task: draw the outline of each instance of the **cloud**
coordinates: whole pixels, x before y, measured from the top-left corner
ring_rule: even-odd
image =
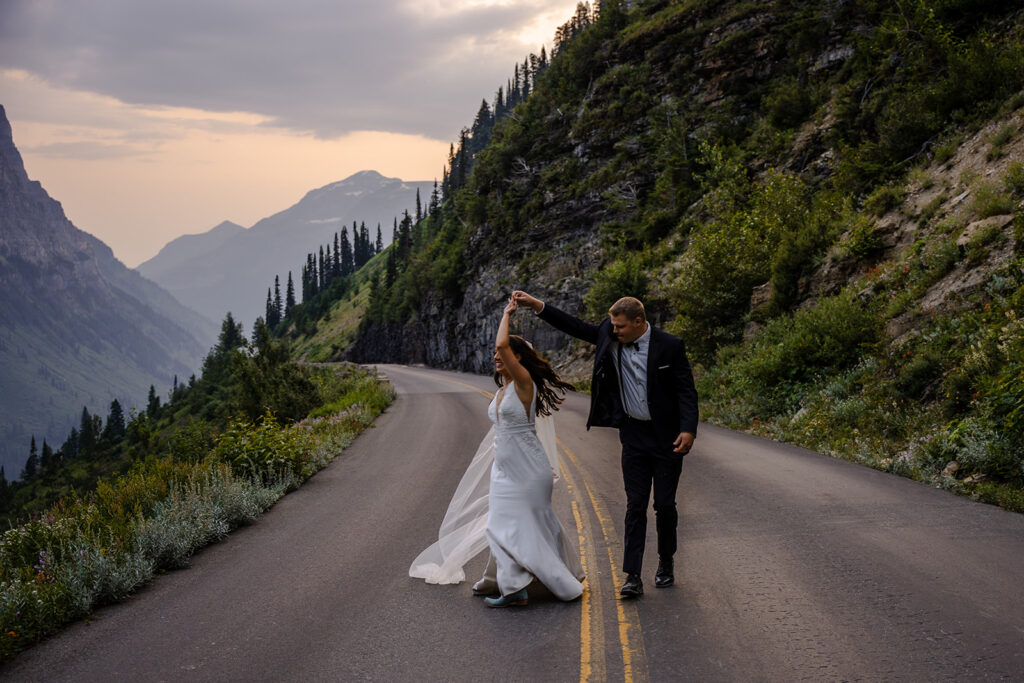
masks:
[[[60,142],[28,147],[22,150],[25,153],[53,159],[73,159],[91,161],[89,160],[112,159],[145,155],[147,151],[130,145],[122,144],[111,144],[92,141],[78,141],[76,142]]]
[[[175,2],[44,0],[5,0],[0,6],[0,66],[33,74],[56,86],[95,93],[132,105],[172,107],[209,112],[250,112],[263,118],[263,123],[332,138],[357,130],[380,130],[452,140],[461,126],[469,124],[482,98],[489,99],[528,52],[539,51],[541,45],[521,42],[538,36],[538,27],[546,24],[548,45],[555,25],[567,19],[575,2],[553,3],[544,0],[423,2],[364,0],[305,0],[289,3],[272,0],[179,0]]]

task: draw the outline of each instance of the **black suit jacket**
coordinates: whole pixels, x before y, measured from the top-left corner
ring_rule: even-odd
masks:
[[[647,401],[652,420],[660,438],[667,439],[670,444],[682,431],[696,435],[698,420],[698,399],[691,370],[682,340],[675,336],[651,326],[647,371]],[[596,345],[596,352],[591,387],[591,407],[586,428],[596,426],[619,427],[625,419],[614,355],[615,343],[610,318],[605,318],[599,325],[583,321],[546,303],[539,317],[561,331]]]

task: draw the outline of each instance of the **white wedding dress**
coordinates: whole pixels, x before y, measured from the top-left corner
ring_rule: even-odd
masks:
[[[498,392],[487,410],[494,427],[485,438],[458,487],[440,529],[438,542],[428,548],[412,563],[409,574],[432,583],[458,583],[465,579],[463,564],[489,545],[491,556],[484,577],[475,587],[482,588],[494,583],[503,596],[525,588],[535,577],[561,600],[573,600],[581,595],[583,574],[578,555],[550,505],[557,462],[549,458],[534,419],[537,392],[535,388],[529,414],[513,388],[503,396]],[[541,429],[553,455],[553,426],[549,418],[541,418]],[[487,463],[490,467],[489,481],[484,475]]]

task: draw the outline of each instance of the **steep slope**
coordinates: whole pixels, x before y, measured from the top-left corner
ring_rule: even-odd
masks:
[[[199,329],[208,338],[211,324],[182,306],[152,283],[120,264],[106,245],[74,227],[38,182],[30,181],[13,141],[11,128],[0,106],[0,284],[5,294],[0,300],[0,451],[8,478],[16,477],[28,453],[30,434],[54,444],[61,442],[86,405],[90,411],[104,416],[111,400],[117,398],[128,407],[142,403],[150,385],[169,386],[175,374],[184,379],[197,370],[209,339],[199,340],[187,329]]]
[[[261,220],[245,231],[224,223],[203,235],[185,236],[169,244],[156,256],[138,267],[138,271],[172,292],[181,302],[218,321],[229,311],[248,328],[263,311],[266,290],[272,283],[276,274],[284,284],[290,270],[296,281],[307,252],[331,240],[334,234],[347,227],[351,231],[353,221],[366,224],[375,239],[378,222],[385,242],[390,240],[395,217],[414,207],[417,189],[425,199],[433,188],[433,182],[406,182],[396,178],[387,178],[374,171],[363,171],[338,182],[310,191],[292,207]]]

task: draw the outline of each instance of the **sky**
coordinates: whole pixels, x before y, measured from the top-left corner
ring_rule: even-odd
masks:
[[[555,29],[571,17],[576,0],[159,0],[0,0],[0,97],[30,178],[41,183],[77,227],[102,239],[126,265],[134,268],[178,235],[204,232],[227,219],[246,227],[297,202],[308,191],[368,169],[406,180],[440,180],[450,145],[462,127],[470,125],[483,99],[489,101],[528,54],[550,49]]]

